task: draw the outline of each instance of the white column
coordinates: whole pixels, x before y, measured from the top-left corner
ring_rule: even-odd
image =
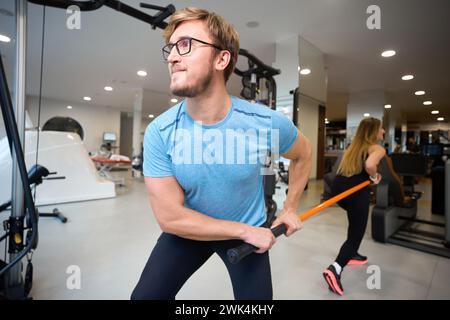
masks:
[[[300,89],[299,92],[298,106],[299,111],[298,116],[298,126],[301,132],[310,140],[312,147],[312,167],[310,176],[311,180],[317,177],[317,161],[319,152],[324,153],[324,150],[318,150],[319,139],[325,139],[324,135],[319,137],[319,105],[326,107],[327,89],[327,74],[325,68],[324,54],[319,49],[309,42],[301,37],[298,37],[299,57],[296,71]],[[304,75],[300,74],[298,67],[301,69],[309,69],[311,73]],[[325,149],[325,140],[323,144]]]
[[[140,136],[141,132],[142,114],[143,91],[143,88],[138,88],[135,93],[133,109],[133,124],[132,147],[132,157],[139,155],[141,151],[141,141]]]
[[[369,91],[354,93],[350,94],[349,98],[349,102],[347,106],[347,144],[351,141],[361,120],[364,119],[364,114],[368,114],[372,117],[379,119],[383,121],[384,110],[385,100],[385,95],[384,91],[380,90],[374,91]]]
[[[299,49],[298,36],[294,36],[296,35],[280,40],[275,44],[275,61],[272,66],[281,70],[281,74],[274,76],[277,84],[277,95],[276,100],[277,106],[277,110],[281,112],[291,119],[292,119],[293,109],[293,95],[290,94],[290,91],[296,89],[299,85],[298,69]]]

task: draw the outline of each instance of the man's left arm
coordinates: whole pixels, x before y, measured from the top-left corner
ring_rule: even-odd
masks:
[[[286,153],[281,155],[285,158],[290,159],[289,174],[289,182],[288,186],[289,190],[284,206],[283,211],[280,216],[276,219],[272,225],[272,228],[282,223],[283,223],[287,226],[286,236],[289,236],[296,231],[302,228],[303,225],[297,214],[300,198],[308,181],[312,165],[312,149],[309,140],[298,130],[298,135],[293,145]]]

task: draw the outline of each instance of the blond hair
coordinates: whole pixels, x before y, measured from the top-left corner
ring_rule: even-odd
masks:
[[[366,118],[361,121],[358,127],[352,142],[345,152],[342,160],[336,173],[347,177],[360,173],[363,169],[364,162],[367,157],[369,147],[377,143],[377,138],[379,130],[381,126],[381,121],[378,119],[370,117],[371,118]]]
[[[164,31],[164,37],[167,44],[175,30],[182,22],[189,21],[198,20],[206,22],[207,29],[209,30],[209,33],[213,40],[215,45],[228,51],[231,53],[230,61],[224,72],[225,83],[227,82],[237,62],[239,49],[239,37],[234,27],[230,24],[222,17],[213,12],[198,8],[192,7],[182,9],[178,10],[172,15],[168,24]]]

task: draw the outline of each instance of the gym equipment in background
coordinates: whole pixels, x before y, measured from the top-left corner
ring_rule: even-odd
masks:
[[[24,204],[21,210],[17,213],[18,210],[12,211],[10,217],[4,223],[6,234],[0,238],[0,240],[8,239],[7,244],[7,251],[9,255],[9,261],[0,261],[0,297],[11,299],[27,299],[32,286],[33,274],[32,255],[38,244],[38,215],[36,211],[28,179],[23,151],[19,134],[7,81],[3,65],[2,56],[0,52],[0,101],[3,118],[7,135],[7,140],[11,157],[17,166],[24,197]],[[22,259],[27,256],[27,264],[24,280],[22,273]],[[14,206],[17,202],[12,199],[10,203]],[[1,181],[12,181],[10,180],[0,180]]]
[[[140,7],[148,9],[158,10],[159,12],[154,16],[149,15],[130,6],[120,1],[114,0],[93,0],[85,1],[63,0],[28,0],[29,2],[40,5],[59,8],[65,10],[70,6],[77,6],[82,11],[93,11],[99,9],[103,6],[106,6],[149,24],[152,26],[152,29],[160,28],[164,30],[167,25],[167,23],[163,21],[175,12],[175,7],[171,4],[165,7],[158,6],[144,3],[140,3]]]
[[[404,194],[412,198],[412,202],[407,204],[395,203],[398,196],[395,191],[395,184],[389,183],[389,171],[384,168],[384,163],[380,162],[380,172],[383,178],[376,190],[376,204],[372,211],[372,237],[378,242],[394,244],[450,258],[450,203],[447,198],[450,198],[450,162],[447,161],[445,172],[446,183],[444,193],[446,195],[446,214],[444,223],[417,218],[417,200],[421,198],[421,193],[414,190],[414,180],[410,179]],[[414,178],[414,177],[426,174],[427,162],[424,156],[417,154],[392,154],[393,166],[398,174]]]
[[[248,70],[242,70],[235,68],[234,73],[241,77],[243,86],[241,93],[242,97],[248,100],[262,104],[276,111],[276,82],[273,76],[280,74],[281,71],[265,64],[255,56],[244,49],[240,49],[238,54],[248,59]],[[270,224],[275,218],[277,210],[277,205],[273,198],[276,187],[276,176],[273,167],[273,157],[269,150],[264,166],[265,173],[263,179],[266,211],[267,213],[267,223]]]
[[[35,205],[49,205],[61,203],[91,200],[98,199],[111,198],[116,196],[115,187],[114,183],[105,179],[100,176],[85,147],[79,136],[75,133],[52,131],[47,131],[27,130],[25,133],[25,161],[28,167],[35,164],[37,140],[39,134],[39,146],[38,150],[39,162],[42,166],[49,168],[61,175],[67,178],[63,180],[52,180],[47,183],[41,185],[36,195]],[[12,167],[12,163],[9,153],[8,140],[5,138],[0,141],[0,181],[11,181]],[[12,197],[9,188],[1,188],[0,193],[0,203],[4,202]]]

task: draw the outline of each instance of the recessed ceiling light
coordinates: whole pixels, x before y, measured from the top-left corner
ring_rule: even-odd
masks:
[[[105,86],[104,89],[106,91],[113,91],[113,88],[109,86]]]
[[[246,23],[246,26],[250,28],[255,28],[259,26],[259,22],[255,21],[250,21]]]
[[[68,107],[67,105],[67,109],[72,109],[72,106],[69,105]]]
[[[383,51],[381,54],[381,56],[386,57],[391,57],[395,55],[397,53],[393,50],[385,50],[387,51]]]
[[[417,91],[416,90],[415,95],[417,95],[418,96],[426,94],[425,93],[425,91],[421,90]]]
[[[1,35],[0,33],[0,41],[3,42],[9,43],[11,40],[10,38],[4,35]]]
[[[91,101],[92,100],[91,97],[87,96],[83,97],[83,100],[87,101]]]
[[[404,75],[403,77],[402,75],[402,80],[411,80],[415,77],[412,75]]]
[[[154,118],[154,115],[153,114],[149,114],[148,117],[150,118]]]
[[[370,117],[370,114],[368,113],[364,113],[364,117]]]
[[[424,101],[423,104],[426,105],[432,105],[432,101]]]
[[[173,103],[177,103],[178,101],[178,99],[174,98],[173,97],[170,101]]]
[[[311,70],[307,68],[304,68],[300,70],[300,74],[305,75],[307,75],[311,73]]]
[[[439,114],[439,111],[438,110],[435,110],[431,111],[431,114]]]
[[[444,117],[439,117],[438,116],[437,121],[444,121]]]
[[[147,72],[143,70],[139,70],[137,73],[137,75],[143,77],[147,76]]]
[[[390,109],[392,106],[389,104],[387,104],[383,107],[386,109]]]

